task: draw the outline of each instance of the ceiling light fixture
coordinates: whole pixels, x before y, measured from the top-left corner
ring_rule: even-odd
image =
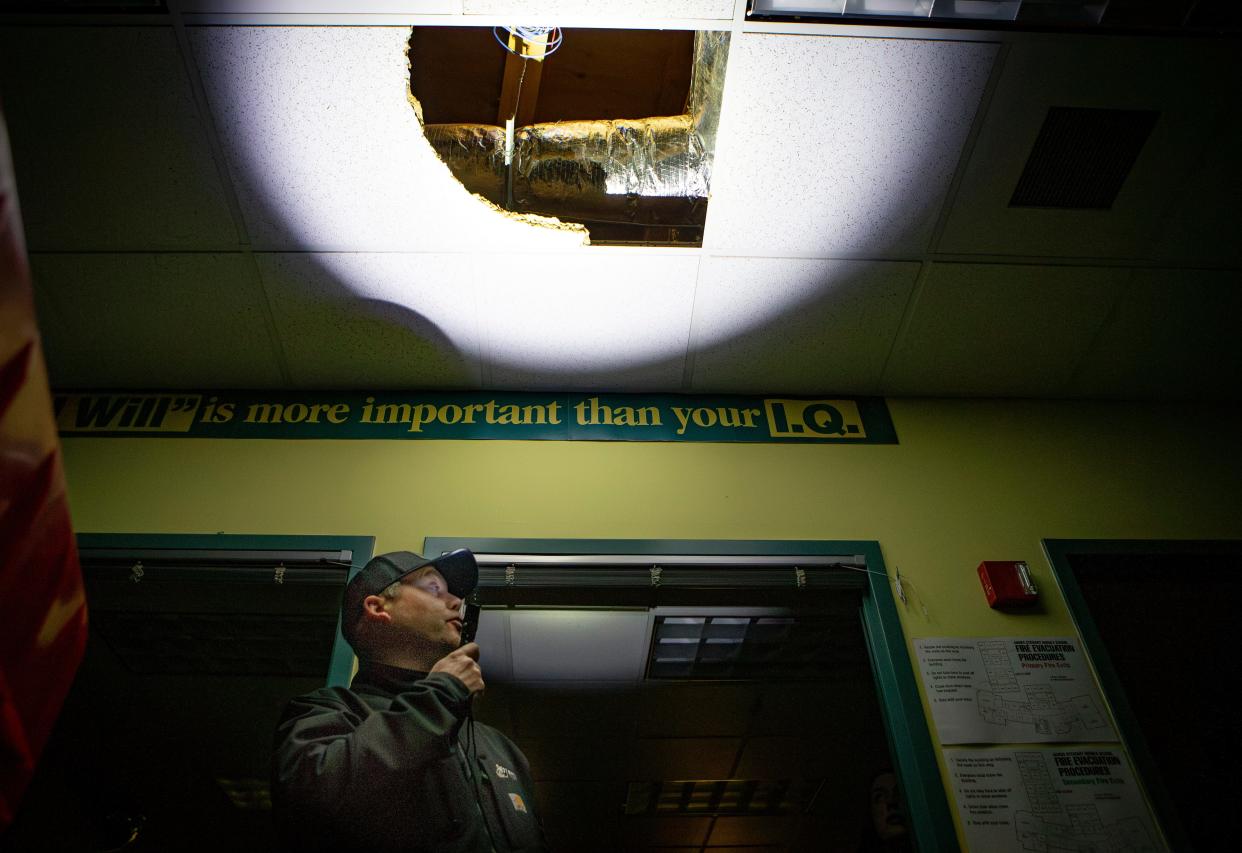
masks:
[[[750,14],[809,17],[834,17],[875,16],[898,18],[950,19],[1068,25],[1095,25],[1100,23],[1108,6],[1108,0],[754,0]]]
[[[797,680],[829,677],[851,658],[860,659],[858,636],[850,636],[850,627],[836,618],[774,615],[662,615],[656,617],[647,666],[648,678],[652,680]]]
[[[629,783],[624,811],[627,816],[723,815],[770,815],[807,813],[824,783],[823,779],[797,780],[720,780],[633,781]]]

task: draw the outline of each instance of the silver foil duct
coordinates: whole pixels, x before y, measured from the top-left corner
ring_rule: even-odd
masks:
[[[458,180],[470,191],[481,195],[496,204],[503,204],[505,196],[505,128],[484,124],[424,124],[425,135],[438,155]]]
[[[512,165],[514,210],[619,222],[670,223],[702,221],[703,205],[709,195],[714,143],[727,57],[727,32],[698,32],[695,37],[693,74],[684,115],[636,119],[551,122],[516,129]],[[505,133],[502,127],[476,124],[425,125],[426,136],[453,173],[469,189],[500,205],[505,205]]]
[[[517,130],[514,163],[514,199],[522,199],[527,195],[548,199],[577,195],[634,195],[648,197],[707,197],[708,191],[709,160],[689,115],[626,120],[573,121],[531,125]]]
[[[710,184],[711,159],[715,146],[724,86],[728,52],[728,33],[713,31],[696,33],[694,45],[694,61],[691,85],[687,99],[687,113],[692,119],[701,144],[707,153],[706,167],[708,180]]]

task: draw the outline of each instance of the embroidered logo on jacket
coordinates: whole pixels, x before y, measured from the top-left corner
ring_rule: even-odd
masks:
[[[509,793],[508,795],[515,810],[523,813],[527,813],[527,808],[521,795],[514,793]]]
[[[515,772],[497,763],[495,766],[495,772],[497,777],[503,779],[516,779],[517,777]]]

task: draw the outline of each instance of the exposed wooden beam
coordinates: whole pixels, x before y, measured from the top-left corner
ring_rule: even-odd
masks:
[[[497,118],[497,123],[503,126],[512,118],[515,126],[523,126],[533,122],[537,105],[542,69],[542,62],[547,46],[547,36],[534,40],[526,40],[510,35],[509,40],[510,51],[506,58]]]

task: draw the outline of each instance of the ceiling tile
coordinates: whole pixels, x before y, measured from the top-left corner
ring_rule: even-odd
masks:
[[[997,51],[996,45],[973,42],[745,34],[730,53],[704,246],[737,254],[826,256],[861,252],[871,257],[909,257],[925,251]]]
[[[640,737],[721,737],[746,735],[759,693],[758,686],[747,684],[692,683],[651,686],[641,694],[637,717],[637,732]]]
[[[527,20],[555,21],[574,16],[589,17],[592,23],[612,19],[679,18],[729,19],[733,16],[733,0],[611,0],[606,4],[601,4],[596,0],[469,0],[462,0],[463,12],[468,15],[497,15],[517,13]]]
[[[698,257],[681,254],[659,254],[596,247],[573,253],[485,258],[479,259],[481,325],[485,339],[484,356],[490,370],[490,387],[517,389],[564,389],[626,391],[678,391],[682,384]]]
[[[338,16],[351,15],[402,14],[406,15],[455,14],[460,8],[461,0],[179,0],[178,6],[182,14],[329,14]]]
[[[753,736],[787,736],[791,731],[800,732],[815,731],[824,719],[833,719],[836,732],[851,738],[871,737],[876,728],[879,712],[874,684],[869,679],[856,681],[806,682],[775,684],[765,688],[749,733]]]
[[[32,251],[157,250],[213,250],[237,248],[238,236],[172,28],[168,27],[20,27],[0,26],[0,78],[29,247]]]
[[[567,730],[559,737],[525,738],[519,744],[530,763],[535,779],[541,782],[561,780],[594,781],[621,780],[625,775],[629,739],[603,737],[597,729],[588,738],[582,730]]]
[[[628,737],[634,730],[633,706],[626,693],[608,689],[573,689],[567,686],[558,686],[555,691],[529,689],[512,694],[512,710],[517,734],[522,738],[555,738],[578,732],[605,732],[614,737]]]
[[[907,328],[900,335],[882,382],[885,393],[898,395],[1001,396],[1049,397],[1065,394],[1072,374],[1117,298],[1128,271],[1112,268],[946,264],[932,265],[915,299]]]
[[[513,682],[513,662],[509,636],[509,620],[507,610],[500,608],[485,607],[479,616],[475,641],[483,648],[488,650],[485,660],[479,662],[486,668],[488,683],[493,686]],[[489,698],[499,692],[503,692],[503,687],[501,691],[489,690]]]
[[[41,339],[41,346],[45,353],[50,349],[60,350],[64,347],[73,345],[74,338],[53,296],[51,285],[52,272],[41,273],[38,280],[32,282],[32,292],[37,325]],[[31,278],[34,278],[37,260],[32,260]],[[52,356],[46,355],[49,360]]]
[[[1238,86],[1224,89],[1223,94],[1236,100],[1231,104],[1223,104],[1224,119],[1214,133],[1204,135],[1210,140],[1201,155],[1196,157],[1192,173],[1178,188],[1176,200],[1162,221],[1155,249],[1158,260],[1198,266],[1216,263],[1242,267],[1242,240],[1238,239],[1238,205],[1242,195],[1242,172],[1236,162],[1238,152],[1242,150],[1242,100]]]
[[[1219,98],[1231,99],[1236,111],[1240,95],[1220,83],[1230,76],[1234,63],[1224,42],[1163,40],[1115,41],[1104,51],[1094,39],[1019,42],[1012,45],[937,248],[944,253],[999,254],[1042,257],[1149,258],[1163,211],[1167,209],[1191,168],[1203,156],[1204,132],[1230,106]],[[1009,202],[1050,106],[1159,111],[1160,115],[1110,210],[1073,210],[1008,207]]]
[[[620,809],[625,800],[626,788],[623,781],[597,782],[576,780],[572,781],[542,781],[536,784],[536,797],[539,804],[539,815],[544,825],[550,848],[559,851],[587,851],[603,853],[632,853],[634,848],[620,844],[620,834],[624,825]]]
[[[407,27],[192,27],[189,31],[218,132],[230,164],[250,239],[257,248],[300,251],[486,251],[517,246],[532,248],[582,245],[582,234],[519,222],[467,192],[434,153],[408,100]]]
[[[256,256],[294,385],[303,387],[424,388],[470,388],[479,386],[474,286],[470,259],[463,255],[400,254],[320,254],[260,253]]]
[[[1097,398],[1167,398],[1208,397],[1238,400],[1242,395],[1242,338],[1237,334],[1238,318],[1242,316],[1242,286],[1237,271],[1155,270],[1135,270],[1116,308],[1081,367],[1071,389],[1076,395]]]
[[[628,779],[643,780],[728,779],[737,759],[740,740],[733,738],[665,738],[661,739],[639,739],[631,743],[628,753],[625,774]]]
[[[722,846],[782,844],[795,840],[799,822],[788,817],[744,816],[719,816],[714,822],[708,841],[709,846]]]
[[[838,717],[825,714],[820,718],[834,720],[833,736],[806,737],[768,737],[747,739],[733,777],[741,779],[808,779],[825,775],[825,768],[868,767],[879,770],[887,761],[887,749],[877,715],[873,720],[876,736],[870,739],[853,736],[852,732],[838,730],[835,726],[837,719],[854,723],[855,714]]]
[[[822,768],[815,768],[815,763],[824,751],[816,748],[831,740],[829,738],[807,739],[788,737],[747,738],[733,778],[770,780],[775,779],[801,779],[820,775]],[[837,754],[849,751],[838,747]]]
[[[778,259],[704,258],[695,304],[692,389],[697,392],[772,393],[877,393],[884,364],[920,267],[916,263]]]
[[[509,613],[514,678],[520,682],[541,681],[603,682],[614,681],[632,684],[641,680],[645,669],[649,639],[648,615],[642,611],[523,609]]]
[[[488,650],[480,656],[480,664],[484,671],[488,686],[485,695],[477,695],[473,703],[475,719],[499,729],[511,738],[514,733],[514,724],[512,719],[510,694],[504,685],[496,683],[493,676],[494,647],[489,644],[485,645],[481,643],[481,647]],[[487,624],[485,619],[481,624]]]
[[[253,264],[244,254],[114,254],[32,255],[32,277],[41,301],[51,301],[61,322],[46,347],[53,384],[62,388],[266,388],[284,385],[264,314],[263,300]]]
[[[623,848],[627,853],[644,850],[651,845],[702,845],[713,819],[705,817],[677,815],[666,817],[631,816],[623,818],[621,825]],[[586,845],[575,849],[585,850],[592,849]]]

